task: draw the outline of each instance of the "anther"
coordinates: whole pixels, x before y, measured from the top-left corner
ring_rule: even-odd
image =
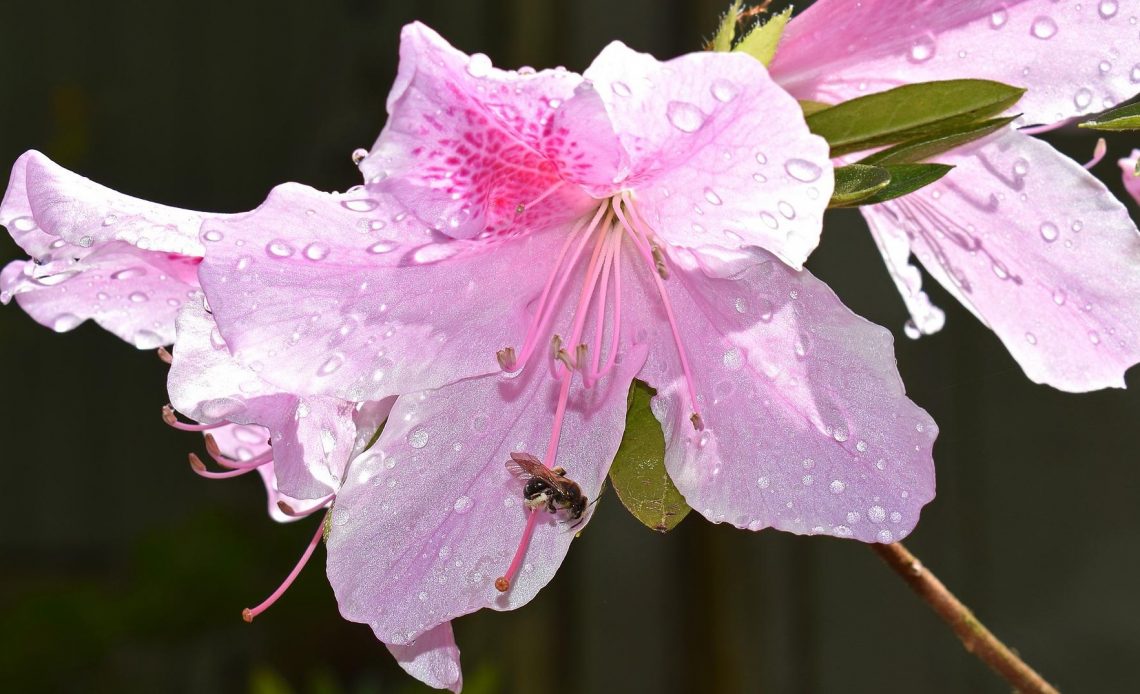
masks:
[[[585,343],[582,343],[577,346],[575,354],[575,363],[579,366],[584,366],[586,363],[588,347]]]
[[[576,369],[576,365],[570,356],[569,352],[563,348],[559,348],[553,357],[564,365],[565,365],[568,370],[572,371]]]
[[[501,368],[505,371],[512,371],[515,369],[517,362],[517,357],[515,349],[512,347],[507,347],[500,350],[496,353],[496,357]]]
[[[665,256],[662,250],[652,240],[650,243],[652,255],[657,272],[663,280],[667,280],[669,277],[669,271],[665,260]]]
[[[693,426],[696,431],[703,431],[705,427],[702,416],[697,412],[695,412],[691,415],[690,420]]]
[[[161,361],[168,365],[172,365],[173,355],[164,347],[159,347],[157,350],[157,355]]]
[[[510,581],[507,577],[503,576],[496,579],[494,583],[495,588],[500,592],[505,593],[510,589],[511,585]]]
[[[526,209],[526,206],[522,204],[518,204],[515,210],[515,215],[520,215],[524,213]]]

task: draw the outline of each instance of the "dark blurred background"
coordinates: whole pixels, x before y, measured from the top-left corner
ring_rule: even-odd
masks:
[[[0,541],[0,688],[10,691],[344,693],[424,691],[401,672],[367,627],[341,621],[318,554],[286,598],[249,626],[240,620],[240,608],[259,602],[287,572],[312,533],[312,519],[283,527],[270,522],[256,477],[216,483],[192,476],[184,458],[201,440],[161,425],[166,366],[89,324],[62,336],[38,326],[13,305],[0,311],[0,450],[6,499]],[[101,183],[142,198],[194,209],[237,212],[256,206],[275,183],[291,180],[340,191],[358,182],[349,152],[370,145],[384,122],[384,100],[396,70],[398,28],[414,18],[427,22],[463,50],[487,52],[497,64],[582,67],[612,38],[663,57],[698,49],[729,0],[582,0],[560,3],[528,0],[275,2],[106,0],[98,3],[0,2],[0,166],[32,147]],[[469,692],[1008,692],[953,636],[867,548],[851,541],[738,531],[690,516],[672,535],[658,536],[641,527],[611,496],[551,584],[529,607],[512,613],[483,612],[457,621]],[[949,312],[946,331],[916,343],[901,336],[905,313],[857,213],[837,213],[812,266],[855,310],[896,332],[899,363],[912,398],[931,412],[943,429],[936,448],[940,490],[908,545],[994,629],[1063,690],[1134,691],[1140,615],[1140,478],[1134,443],[1140,396],[1122,391],[1070,396],[1028,382],[995,337],[931,282],[931,295]],[[1132,144],[1120,136],[1097,171],[1120,191],[1114,160]],[[1083,161],[1093,139],[1062,132],[1049,138]],[[0,261],[22,256],[4,234]]]

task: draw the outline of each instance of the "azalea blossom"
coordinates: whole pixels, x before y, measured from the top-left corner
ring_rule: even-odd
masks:
[[[1046,143],[1010,128],[936,158],[956,167],[941,181],[905,198],[861,209],[912,318],[906,330],[911,337],[938,332],[945,317],[922,290],[920,273],[910,260],[912,254],[940,284],[997,334],[1031,379],[1073,392],[1124,386],[1123,372],[1140,359],[1140,237],[1126,210],[1096,178]],[[1140,92],[1140,46],[1136,16],[1123,3],[985,0],[949,3],[926,0],[821,0],[790,21],[771,68],[773,78],[797,98],[834,103],[908,83],[961,78],[986,78],[1029,89],[1014,108],[1024,124],[1054,124],[1116,105]]]
[[[933,492],[933,421],[906,397],[894,363],[890,334],[847,311],[828,288],[799,267],[816,243],[832,183],[826,143],[808,132],[798,106],[748,55],[691,54],[663,63],[614,42],[580,75],[564,70],[498,70],[482,55],[465,56],[421,24],[403,30],[399,73],[388,101],[389,121],[372,149],[358,156],[366,184],[341,195],[293,184],[281,186],[252,214],[206,222],[200,279],[221,338],[234,358],[273,388],[302,397],[373,403],[398,395],[379,440],[347,465],[330,516],[328,572],[345,618],[369,624],[384,643],[415,644],[457,616],[482,608],[511,609],[529,601],[552,577],[575,535],[556,515],[524,506],[521,483],[504,467],[512,453],[528,453],[566,472],[594,500],[622,438],[627,393],[634,377],[658,390],[652,406],[666,437],[668,471],[690,504],[713,522],[887,542],[907,536]]]

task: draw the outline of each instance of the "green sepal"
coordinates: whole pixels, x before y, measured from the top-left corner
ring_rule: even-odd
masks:
[[[987,136],[1005,127],[1019,116],[1016,115],[963,125],[949,132],[931,137],[920,138],[904,142],[864,158],[858,163],[879,165],[894,164],[904,164],[920,162]]]
[[[746,53],[757,59],[766,66],[770,64],[775,55],[776,51],[792,12],[793,8],[789,7],[782,12],[772,15],[765,23],[756,25],[736,46],[733,50]]]
[[[719,52],[728,52],[732,50],[740,11],[743,0],[736,0],[722,17],[716,33],[708,45],[708,50]]]
[[[806,100],[799,100],[798,103],[805,117],[810,116],[831,107],[831,104],[816,101]]]
[[[643,382],[634,380],[630,388],[625,432],[609,473],[609,478],[620,500],[636,519],[653,530],[664,533],[676,527],[691,509],[673,483],[665,467],[665,441],[661,427],[650,408],[650,401],[656,392]]]
[[[808,116],[806,120],[812,132],[825,138],[831,147],[831,157],[839,156],[853,152],[911,140],[936,138],[1006,110],[1018,101],[1025,90],[989,80],[964,79],[929,82],[907,85],[841,103]]]
[[[1099,114],[1096,118],[1079,124],[1081,128],[1105,131],[1121,131],[1140,130],[1140,103],[1135,103]]]
[[[937,181],[955,167],[949,165],[932,163],[915,163],[882,166],[890,173],[890,183],[875,194],[861,199],[854,203],[846,205],[832,205],[836,207],[845,207],[871,205],[880,203],[909,194]]]
[[[861,200],[871,197],[888,186],[891,181],[891,176],[888,170],[882,167],[862,164],[852,164],[834,169],[835,181],[834,191],[828,206],[833,207],[844,207],[856,204]]]

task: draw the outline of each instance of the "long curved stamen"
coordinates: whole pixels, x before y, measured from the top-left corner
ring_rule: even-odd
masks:
[[[324,519],[318,524],[316,532],[297,563],[279,587],[265,600],[253,608],[243,609],[242,616],[245,622],[250,622],[278,600],[288,589],[300,573],[323,538],[324,526]]]
[[[602,251],[608,247],[608,240],[607,231],[599,235],[595,243],[594,249],[583,280],[583,284],[575,310],[568,344],[578,351],[588,313],[591,299],[598,282],[602,267]],[[583,366],[576,352],[573,363],[576,368]],[[609,226],[611,218],[608,214],[604,226]],[[567,365],[563,362],[558,368],[567,369]]]
[[[190,453],[188,456],[190,467],[199,476],[210,479],[228,479],[244,475],[257,468],[252,467],[219,472],[210,472],[200,458],[195,453]]]
[[[695,429],[703,429],[703,424],[694,381],[672,306],[659,271],[659,260],[653,257],[651,250],[651,243],[645,231],[644,221],[639,218],[628,192],[623,192],[621,196],[622,205],[614,205],[614,209],[620,222],[634,241],[648,267],[657,287],[672,333],[694,412],[691,418]],[[623,205],[630,212],[628,219],[622,212]]]
[[[183,431],[197,432],[206,431],[224,426],[230,422],[224,421],[208,424],[189,424],[179,421],[171,405],[167,404],[162,407],[162,417],[164,422],[173,428]]]
[[[253,469],[272,462],[273,458],[271,449],[247,460],[239,460],[223,455],[216,441],[212,435],[208,433],[204,435],[205,446],[208,454],[217,464],[230,469]]]
[[[599,288],[596,293],[594,339],[590,348],[591,358],[589,366],[583,373],[583,385],[590,389],[600,377],[599,365],[601,360],[601,346],[604,339],[606,312],[606,302],[609,295],[610,278],[620,260],[618,253],[622,237],[621,233],[611,233],[608,241],[609,245],[605,253]],[[617,313],[620,309],[620,293],[617,297],[609,357],[616,358],[617,341],[620,330],[620,319]]]

